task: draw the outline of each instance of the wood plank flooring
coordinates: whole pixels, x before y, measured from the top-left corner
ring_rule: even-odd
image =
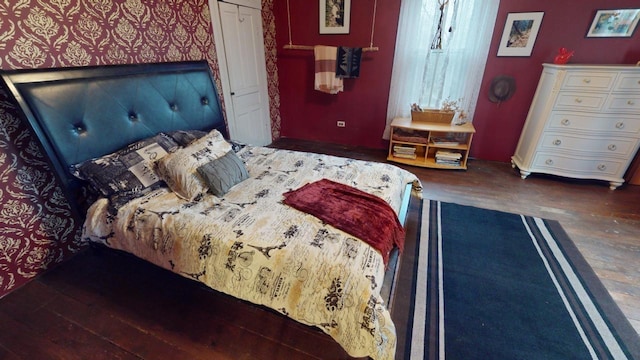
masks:
[[[273,312],[207,289],[196,283],[119,252],[106,250],[90,250],[82,253],[0,300],[0,358],[5,359],[268,359],[344,359],[349,358],[329,337],[312,328],[295,323]],[[640,186],[626,185],[612,192],[604,182],[578,181],[534,174],[525,180],[507,163],[481,161],[470,159],[467,172],[406,167],[418,175],[423,182],[425,198],[524,214],[557,220],[561,223],[634,327],[640,334],[640,202]],[[317,152],[368,160],[385,161],[386,151],[366,149],[283,139],[273,145],[280,148]],[[407,316],[406,274],[402,273],[392,314],[397,330],[401,348],[405,330],[403,320]],[[407,232],[416,234],[417,210],[414,202]]]

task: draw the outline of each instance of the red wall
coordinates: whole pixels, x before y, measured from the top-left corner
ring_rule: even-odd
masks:
[[[482,159],[504,161],[509,161],[514,152],[542,71],[541,63],[551,63],[561,46],[576,51],[569,63],[608,64],[634,64],[640,60],[640,29],[630,38],[586,38],[585,36],[597,9],[640,8],[640,0],[578,0],[569,1],[545,0],[502,0],[500,6],[485,71],[484,78],[473,123],[477,131],[472,144],[471,156]],[[531,57],[497,57],[498,46],[508,12],[544,11],[544,15]],[[500,74],[512,75],[516,80],[516,92],[511,99],[499,105],[489,102],[487,95],[492,78]]]
[[[508,161],[515,150],[544,62],[551,62],[560,47],[576,50],[571,63],[618,64],[640,61],[640,29],[630,38],[586,38],[585,35],[597,9],[640,8],[639,0],[502,0],[500,6],[474,120],[477,131],[473,141],[471,156],[482,159]],[[286,1],[275,1],[274,8],[276,20],[280,85],[281,135],[286,137],[379,148],[387,147],[381,136],[384,128],[400,1],[378,0],[375,30],[374,45],[380,47],[380,51],[368,53],[364,56],[360,79],[345,79],[345,91],[334,96],[313,91],[313,52],[307,51],[282,50],[282,46],[288,43],[288,33]],[[318,2],[308,3],[302,0],[289,0],[291,13],[291,32],[294,45],[326,45],[369,46],[373,1],[352,0],[351,32],[347,35],[318,35]],[[508,13],[541,11],[545,13],[532,55],[528,57],[496,57],[498,45]],[[488,87],[493,77],[502,74],[515,76],[517,89],[513,97],[499,106],[487,100]],[[345,120],[348,124],[344,129],[336,127],[336,120]]]
[[[374,46],[379,47],[380,51],[363,53],[359,79],[344,79],[344,91],[336,95],[325,94],[314,90],[314,60],[313,51],[295,50],[284,50],[283,45],[288,44],[287,1],[274,1],[274,12],[276,20],[278,52],[278,67],[280,96],[281,136],[285,137],[355,145],[373,148],[382,148],[387,146],[381,137],[384,130],[397,25],[400,7],[400,1],[378,0],[374,33]],[[366,47],[370,45],[372,18],[374,1],[355,0],[351,1],[351,18],[350,33],[343,35],[320,35],[318,27],[319,20],[319,7],[317,1],[300,0],[290,0],[292,43],[298,45],[320,45]],[[338,128],[336,124],[339,119],[346,122],[346,128]]]

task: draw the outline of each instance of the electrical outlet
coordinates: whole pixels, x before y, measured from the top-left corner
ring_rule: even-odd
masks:
[[[346,125],[345,121],[337,121],[337,127],[345,127]]]

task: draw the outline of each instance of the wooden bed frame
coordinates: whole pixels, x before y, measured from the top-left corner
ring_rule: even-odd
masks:
[[[113,152],[135,141],[152,136],[161,131],[184,130],[209,130],[216,129],[228,138],[228,133],[212,74],[208,63],[204,61],[187,62],[98,66],[67,68],[5,71],[2,75],[5,85],[22,111],[23,118],[32,129],[62,186],[75,214],[80,219],[84,219],[87,205],[82,189],[84,185],[69,172],[70,165]],[[388,308],[392,307],[399,264],[398,249],[393,249],[381,294]],[[399,220],[405,224],[411,193],[411,183],[405,189]]]

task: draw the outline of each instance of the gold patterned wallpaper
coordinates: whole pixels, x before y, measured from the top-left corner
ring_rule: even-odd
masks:
[[[207,59],[214,72],[219,92],[221,88],[215,46],[213,39],[208,0],[0,0],[0,69],[13,69],[61,67],[114,64],[158,62]],[[69,206],[26,124],[22,123],[14,105],[9,102],[4,90],[0,90],[0,298],[30,280],[43,271],[63,261],[83,247],[79,240],[80,222],[71,217]],[[263,19],[272,114],[275,124],[279,124],[275,36],[275,28],[272,9],[274,0],[263,1]],[[274,138],[279,137],[279,125],[273,125]]]
[[[207,0],[171,1],[111,0],[5,0],[0,5],[0,50],[3,54],[0,64],[3,68],[30,68],[80,66],[87,65],[172,61],[191,59],[215,59]]]

